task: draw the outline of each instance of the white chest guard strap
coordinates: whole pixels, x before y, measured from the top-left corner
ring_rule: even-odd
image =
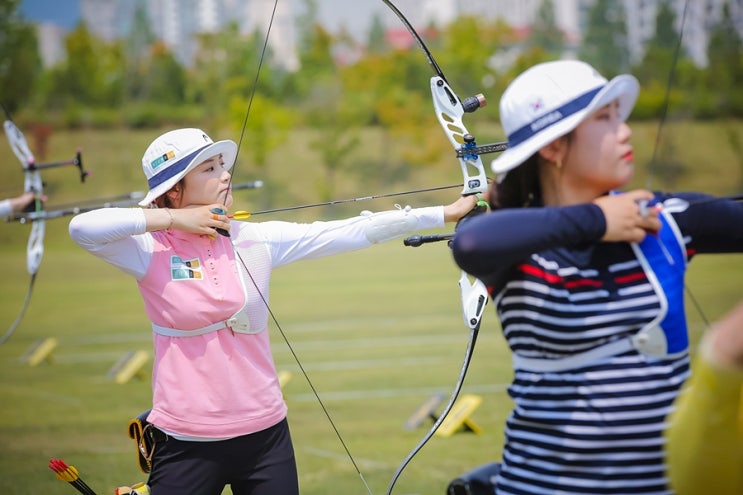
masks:
[[[161,326],[152,322],[152,329],[157,334],[170,337],[192,337],[209,333],[228,328],[235,333],[242,333],[249,334],[260,333],[263,329],[252,329],[250,323],[249,317],[247,313],[248,295],[245,280],[238,267],[238,276],[245,299],[245,303],[242,308],[228,319],[211,324],[200,328],[189,330],[184,330]]]

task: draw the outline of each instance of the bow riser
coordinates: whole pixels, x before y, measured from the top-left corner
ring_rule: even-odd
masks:
[[[475,146],[474,138],[467,130],[463,122],[465,107],[456,96],[446,81],[440,76],[433,76],[430,81],[431,90],[434,107],[438,121],[455,150],[466,150]],[[478,153],[468,153],[459,158],[464,180],[462,195],[469,195],[486,191],[488,187],[483,164]],[[475,97],[478,103],[471,111],[473,111],[483,105],[481,97]]]

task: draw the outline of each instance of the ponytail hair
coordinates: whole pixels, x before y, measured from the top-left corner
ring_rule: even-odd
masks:
[[[535,153],[526,161],[517,167],[509,171],[501,181],[493,181],[490,186],[489,197],[490,206],[492,210],[507,208],[517,208],[537,206],[542,204],[539,176],[539,153]]]

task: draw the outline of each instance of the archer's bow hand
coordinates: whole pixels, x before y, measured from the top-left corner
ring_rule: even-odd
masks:
[[[468,210],[458,218],[455,230],[459,230],[460,226],[468,222],[472,219],[488,211],[487,193],[478,193],[471,195],[463,196],[469,206]]]
[[[462,196],[452,203],[444,207],[444,212],[445,222],[460,222],[464,219],[472,215],[477,215],[487,210],[487,197],[482,193]]]
[[[14,198],[11,198],[10,201],[13,213],[28,212],[35,211],[36,209],[34,202],[36,198],[35,192],[28,191]],[[41,198],[42,203],[46,198]]]

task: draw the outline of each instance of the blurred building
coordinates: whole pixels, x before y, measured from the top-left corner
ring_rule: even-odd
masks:
[[[642,59],[647,43],[653,38],[658,8],[662,2],[668,2],[676,14],[676,32],[680,31],[683,20],[683,47],[695,64],[702,67],[707,64],[707,45],[710,31],[722,18],[723,6],[727,4],[738,31],[743,38],[743,0],[620,0],[625,10],[630,59],[634,64]],[[417,26],[424,26],[431,22],[441,25],[451,22],[459,15],[471,15],[491,19],[501,19],[518,30],[527,32],[537,16],[538,11],[545,0],[397,0],[399,8],[411,13],[411,21]],[[554,9],[556,25],[564,32],[568,52],[580,42],[587,23],[588,13],[597,0],[551,0]],[[448,19],[442,12],[450,13]]]
[[[52,23],[45,22],[36,26],[39,50],[42,66],[46,68],[52,67],[62,62],[66,59],[66,53],[65,46],[63,41],[67,31],[62,27]]]
[[[229,22],[237,22],[242,33],[266,32],[274,9],[274,0],[79,0],[82,19],[94,34],[105,40],[121,39],[130,36],[137,9],[145,9],[152,33],[170,47],[179,61],[185,65],[191,64],[196,46],[195,34],[217,32]],[[635,63],[642,59],[647,44],[654,34],[657,12],[661,2],[669,2],[676,14],[676,30],[679,31],[683,20],[683,47],[697,65],[703,67],[707,62],[706,54],[710,31],[722,18],[723,6],[727,5],[739,33],[743,36],[743,0],[620,0],[625,10],[630,60]],[[473,15],[487,19],[501,19],[527,36],[544,0],[395,0],[395,4],[420,32],[431,25],[445,26],[461,15]],[[279,0],[271,27],[269,46],[275,62],[289,70],[299,70],[295,17],[301,13],[302,0]],[[555,14],[555,22],[565,35],[567,57],[580,42],[587,23],[588,13],[597,0],[551,0]],[[48,25],[42,25],[39,30],[42,59],[46,65],[63,59],[63,32]],[[400,21],[380,2],[374,8],[389,29],[400,30]],[[365,39],[373,17],[367,16],[365,29],[354,34],[361,41]],[[316,0],[321,3],[329,0]]]
[[[706,52],[709,32],[722,18],[723,6],[727,4],[738,31],[743,38],[743,0],[620,0],[625,11],[630,58],[633,63],[640,61],[644,55],[646,44],[654,37],[656,19],[659,6],[663,2],[668,2],[676,14],[676,31],[680,31],[683,20],[683,47],[697,66],[705,66],[707,62]],[[499,18],[517,28],[526,29],[532,24],[543,0],[459,0],[459,12],[479,15],[491,18]],[[557,26],[564,32],[568,46],[579,43],[586,26],[589,12],[597,0],[552,0]]]
[[[743,37],[743,0],[670,0],[670,4],[676,15],[676,32],[680,31],[683,20],[683,33],[682,44],[686,52],[697,66],[704,67],[707,63],[707,46],[711,29],[722,20],[723,8],[727,3],[734,24],[739,34]],[[656,16],[659,5],[659,0],[624,0],[627,17],[628,38],[630,45],[631,60],[639,61],[644,53],[644,48],[655,33]]]
[[[196,34],[217,32],[230,22],[237,22],[241,32],[248,34],[257,29],[263,32],[267,29],[275,0],[80,0],[81,17],[94,34],[105,40],[126,38],[131,32],[136,10],[142,8],[146,12],[152,33],[166,44],[182,64],[190,65],[197,47]],[[296,42],[292,1],[279,1],[272,26],[269,46],[277,64],[294,71],[299,67],[295,48]]]

